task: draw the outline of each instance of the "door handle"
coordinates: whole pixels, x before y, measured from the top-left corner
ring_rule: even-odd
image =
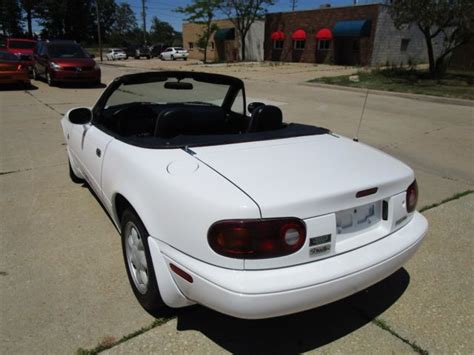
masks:
[[[101,151],[98,147],[96,150],[96,155],[99,157],[101,157]]]

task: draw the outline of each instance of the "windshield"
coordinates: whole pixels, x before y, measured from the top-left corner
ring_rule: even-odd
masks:
[[[13,54],[6,52],[0,52],[0,60],[3,61],[13,61],[15,62],[19,60],[19,58]]]
[[[49,53],[52,58],[90,58],[79,45],[73,44],[52,44],[48,46]]]
[[[31,41],[9,41],[9,48],[14,49],[32,49],[34,48],[36,43]]]
[[[177,51],[185,50],[181,47],[175,47],[173,48]]]
[[[178,82],[177,78],[169,78],[162,81],[156,81],[147,83],[121,84],[113,93],[107,101],[106,108],[110,108],[115,106],[139,102],[146,103],[165,104],[176,103],[201,104],[221,106],[225,98],[230,87],[230,84],[220,84],[197,81],[191,78],[185,78]]]

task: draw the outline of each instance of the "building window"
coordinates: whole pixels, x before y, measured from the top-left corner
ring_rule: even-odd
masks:
[[[282,40],[274,40],[273,43],[273,48],[276,49],[280,50],[283,49],[283,45],[284,41]]]
[[[406,39],[402,39],[401,42],[400,50],[401,52],[405,52],[407,51],[410,40],[405,38]]]
[[[190,42],[188,43],[189,49],[193,49],[194,47],[194,43],[192,42]]]
[[[319,40],[318,43],[318,50],[329,50],[330,48],[330,40]]]
[[[305,46],[305,40],[294,40],[294,49],[299,50],[304,50]]]

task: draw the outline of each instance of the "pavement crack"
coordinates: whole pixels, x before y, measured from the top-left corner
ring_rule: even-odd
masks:
[[[371,323],[385,331],[386,331],[392,335],[408,345],[416,352],[420,354],[427,355],[430,353],[426,350],[422,348],[413,341],[408,340],[408,339],[403,337],[390,327],[386,322],[379,318],[375,318],[371,320]]]
[[[87,349],[79,348],[76,352],[77,355],[94,355],[123,343],[144,333],[157,327],[162,325],[175,318],[174,316],[172,317],[164,317],[155,319],[151,324],[140,329],[136,331],[124,336],[118,340],[114,341],[112,337],[106,337],[104,341],[98,344],[95,348],[91,349]]]
[[[11,171],[0,172],[0,176],[5,175],[17,173],[22,172],[33,170],[33,168],[29,168],[25,169],[19,169]]]
[[[57,113],[61,116],[62,116],[64,115],[65,114],[57,110],[51,105],[47,103],[46,103],[38,98],[30,92],[29,91],[25,91],[25,93],[29,95],[35,99],[38,102],[44,106]]]
[[[454,195],[445,199],[440,202],[429,205],[423,207],[418,211],[421,213],[426,211],[440,206],[451,201],[459,199],[468,195],[474,193],[474,190],[466,190],[466,191],[454,194]]]

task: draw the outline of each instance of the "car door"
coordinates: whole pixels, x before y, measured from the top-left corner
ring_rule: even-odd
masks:
[[[70,144],[71,153],[86,180],[99,197],[101,199],[103,198],[101,184],[101,174],[103,161],[106,154],[107,147],[114,138],[90,123],[89,124],[79,125],[74,125]]]
[[[162,54],[162,57],[165,59],[170,59],[170,53],[171,49],[170,48],[166,48]]]

